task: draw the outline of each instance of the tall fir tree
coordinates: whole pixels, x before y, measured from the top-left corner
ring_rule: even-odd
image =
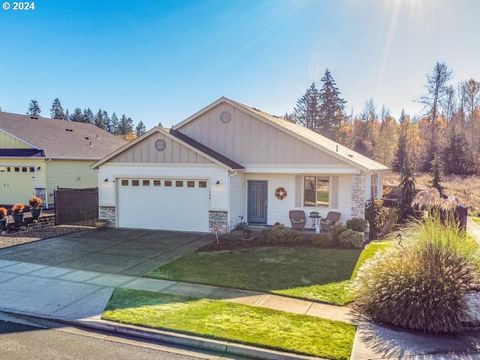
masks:
[[[404,161],[408,154],[408,139],[410,122],[406,115],[404,110],[402,110],[399,120],[400,126],[400,132],[398,141],[398,145],[394,160],[392,166],[393,170],[397,171],[401,171],[403,167]]]
[[[310,87],[307,89],[305,94],[298,100],[294,109],[293,115],[295,122],[307,128],[319,133],[321,132],[320,115],[320,95],[315,83],[312,83]]]
[[[339,131],[342,124],[346,118],[344,111],[346,101],[340,97],[340,92],[330,71],[326,69],[325,73],[321,80],[323,84],[319,92],[320,105],[319,110],[320,114],[319,118],[320,126],[320,132],[331,139],[337,141],[339,138]]]
[[[81,109],[77,107],[77,109],[76,107],[70,117],[71,121],[78,122],[84,122],[84,117],[83,113]]]
[[[115,112],[112,114],[111,121],[111,133],[115,135],[119,135],[120,134],[119,129],[119,120]]]
[[[112,134],[114,133],[114,130],[112,126],[112,123],[107,111],[102,111],[102,115],[104,122],[105,126],[104,129],[108,132]]]
[[[416,192],[415,187],[415,180],[413,170],[413,168],[408,151],[407,149],[404,154],[404,158],[401,171],[400,182],[398,188],[399,212],[398,216],[400,221],[406,220],[409,216],[413,215],[413,209],[411,205]]]
[[[432,181],[431,183],[432,187],[437,189],[440,193],[441,194],[443,194],[443,187],[441,183],[442,182],[443,170],[441,160],[439,155],[435,154],[431,164],[432,172]]]
[[[71,119],[69,112],[69,111],[70,110],[66,109],[64,115],[64,120],[66,121],[70,121]]]
[[[443,156],[445,167],[445,172],[451,174],[461,175],[465,176],[474,174],[476,172],[474,155],[466,138],[465,132],[455,126],[450,133],[448,145],[446,147],[443,152]]]
[[[83,122],[87,123],[94,124],[95,118],[95,117],[91,109],[89,108],[85,109],[84,108],[83,117]]]
[[[133,120],[129,117],[128,117],[124,114],[123,114],[120,119],[118,123],[118,129],[117,127],[118,135],[127,135],[133,132]]]
[[[37,117],[40,115],[41,111],[38,101],[34,99],[32,99],[29,104],[28,110],[27,114],[32,116]]]
[[[50,115],[52,119],[56,119],[61,120],[65,119],[65,115],[64,110],[59,99],[60,98],[55,98],[52,103],[52,105],[50,111]]]
[[[97,127],[101,129],[105,129],[105,120],[103,114],[104,112],[100,109],[99,109],[96,114],[94,122]]]
[[[144,121],[140,121],[136,127],[135,129],[136,135],[137,137],[141,136],[146,133],[146,128],[143,122]]]

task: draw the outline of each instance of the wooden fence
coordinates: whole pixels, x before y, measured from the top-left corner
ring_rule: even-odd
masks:
[[[67,225],[90,226],[95,226],[98,218],[98,188],[75,189],[65,188],[59,188],[54,192],[55,202],[55,207],[56,225]]]

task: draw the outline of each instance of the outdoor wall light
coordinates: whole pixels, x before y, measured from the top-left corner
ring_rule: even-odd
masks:
[[[110,179],[106,178],[105,177],[104,182],[108,182],[109,180]]]
[[[218,179],[216,182],[217,187],[219,184],[220,186],[220,181]]]

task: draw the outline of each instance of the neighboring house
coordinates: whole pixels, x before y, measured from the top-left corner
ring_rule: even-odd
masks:
[[[18,202],[26,203],[31,196],[36,194],[42,198],[46,204],[54,205],[54,191],[57,187],[74,188],[98,187],[97,174],[89,167],[92,163],[100,159],[127,142],[102,130],[91,124],[65,121],[10,113],[0,112],[0,204],[9,205]]]
[[[307,213],[317,210],[323,217],[330,211],[340,211],[343,221],[353,217],[364,217],[365,201],[374,196],[381,197],[382,173],[387,167],[301,126],[223,97],[170,129],[155,128],[119,149],[92,166],[99,171],[99,216],[120,227],[198,231],[207,232],[216,228],[227,229],[242,221],[259,225],[279,223],[290,225],[289,210],[301,209]],[[286,191],[286,197],[275,196],[282,190]]]

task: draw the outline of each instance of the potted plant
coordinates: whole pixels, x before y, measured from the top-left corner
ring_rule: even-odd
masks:
[[[42,201],[39,197],[33,196],[33,197],[29,199],[30,210],[33,220],[38,220],[38,219],[42,212],[42,210],[41,206],[43,202]]]
[[[16,203],[18,204],[14,204],[11,210],[12,210],[12,216],[16,226],[18,226],[22,224],[24,219],[24,215],[23,211],[25,207],[24,204],[20,203]]]
[[[0,207],[0,231],[2,231],[6,230],[7,224],[7,219],[8,211],[6,208],[2,207]]]

